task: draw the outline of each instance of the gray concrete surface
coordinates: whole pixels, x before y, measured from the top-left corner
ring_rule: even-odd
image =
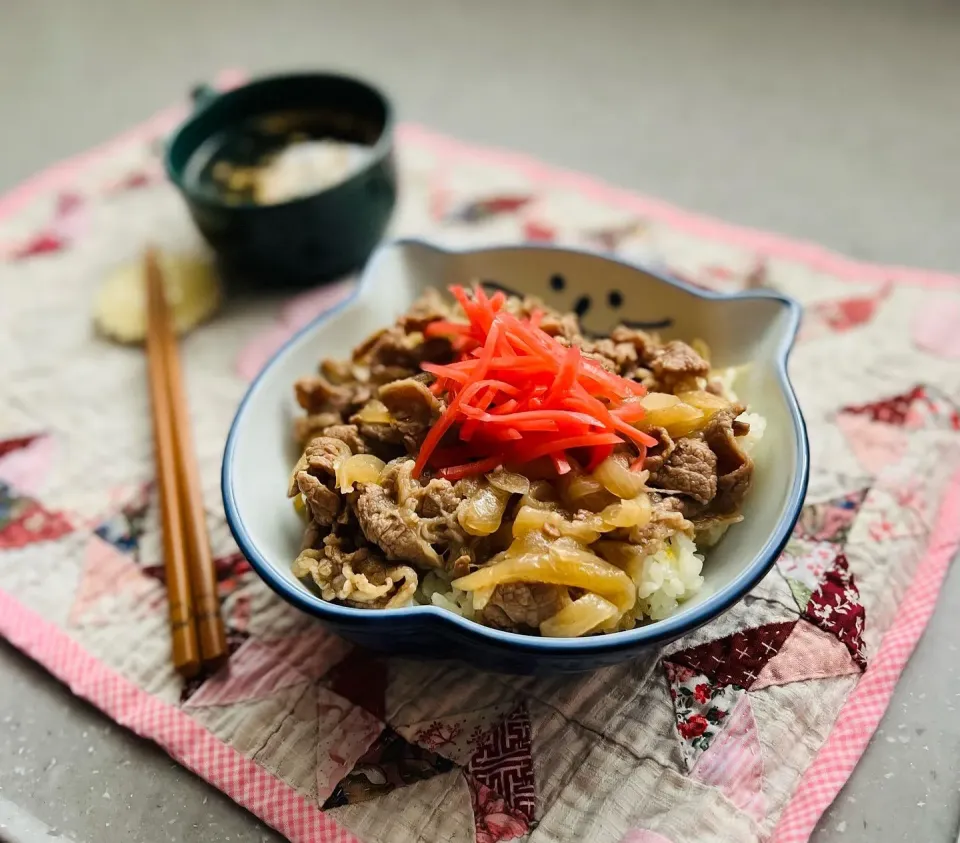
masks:
[[[818,241],[855,257],[960,271],[960,110],[960,6],[948,0],[872,0],[765,2],[513,0],[480,3],[457,0],[318,0],[166,2],[4,0],[0,7],[0,190],[11,186],[46,164],[104,139],[180,97],[190,85],[229,65],[260,71],[317,65],[352,70],[379,81],[392,93],[402,116],[475,141],[511,147],[722,218]],[[151,746],[114,726],[4,644],[0,649],[0,798],[34,815],[47,830],[76,840],[177,841],[274,840],[276,835]],[[960,574],[953,570],[935,616],[862,763],[814,836],[817,843],[849,841],[955,841],[960,823],[960,725],[960,674],[956,673]]]

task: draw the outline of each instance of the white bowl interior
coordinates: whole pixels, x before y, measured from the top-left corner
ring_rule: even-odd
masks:
[[[284,494],[290,470],[297,457],[291,434],[292,419],[297,411],[292,388],[295,379],[315,372],[320,358],[346,357],[365,336],[393,322],[425,288],[488,279],[521,293],[538,295],[552,305],[568,310],[579,297],[588,295],[596,302],[582,320],[589,331],[606,332],[623,319],[650,322],[672,319],[672,326],[660,330],[662,337],[706,340],[717,365],[744,367],[735,387],[740,399],[768,420],[765,434],[754,453],[756,464],[755,482],[744,509],[744,522],[732,527],[718,545],[708,551],[704,568],[705,586],[697,596],[683,606],[682,614],[744,575],[746,566],[761,552],[779,523],[790,516],[788,501],[798,470],[797,432],[778,374],[778,360],[789,341],[793,318],[787,305],[779,298],[705,299],[632,267],[584,254],[550,249],[512,248],[466,253],[447,253],[419,243],[395,243],[379,251],[366,269],[358,296],[327,319],[306,329],[276,357],[254,385],[234,428],[233,491],[236,514],[260,554],[282,577],[306,590],[290,573],[290,564],[299,551],[303,527]],[[620,291],[624,303],[616,311],[607,304],[609,291]],[[565,287],[559,294],[551,288],[551,277],[561,274]]]

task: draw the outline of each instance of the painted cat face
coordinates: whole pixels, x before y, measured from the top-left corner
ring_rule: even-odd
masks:
[[[667,329],[674,323],[671,317],[639,321],[624,319],[619,313],[626,303],[625,294],[619,289],[610,289],[594,294],[587,290],[572,290],[563,274],[553,274],[543,282],[543,292],[539,295],[546,303],[564,312],[569,311],[575,313],[580,319],[586,334],[607,334],[614,325],[622,324],[632,328],[651,331]],[[484,279],[481,283],[485,290],[501,291],[508,295],[522,297],[517,291],[492,279]]]

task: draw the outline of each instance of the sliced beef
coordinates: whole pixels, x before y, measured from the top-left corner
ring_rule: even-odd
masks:
[[[411,507],[398,505],[381,486],[374,484],[364,484],[356,501],[356,514],[364,535],[369,541],[379,546],[390,560],[407,561],[419,566],[430,568],[442,568],[442,559],[420,533],[420,521]]]
[[[295,384],[295,392],[296,398],[301,407],[309,414],[332,413],[341,416],[350,404],[353,397],[353,390],[347,387],[335,385],[321,375],[316,375],[298,379]]]
[[[311,519],[306,528],[301,543],[301,550],[314,549],[321,546],[322,538],[328,531],[327,527],[322,527]]]
[[[457,578],[465,576],[470,573],[470,567],[473,561],[473,557],[469,554],[463,553],[455,559],[448,566],[451,578]]]
[[[391,329],[383,328],[369,335],[359,344],[354,349],[352,353],[351,358],[354,363],[364,363],[368,362],[371,353],[377,346],[380,341]]]
[[[622,374],[635,370],[638,361],[637,350],[631,343],[623,342],[616,342],[608,337],[596,340],[589,340],[581,338],[577,343],[584,350],[584,356],[597,360],[608,370],[617,374]]]
[[[482,613],[484,621],[492,626],[504,629],[537,629],[541,623],[556,614],[562,607],[562,592],[558,586],[544,583],[525,583],[520,582],[497,585]]]
[[[682,513],[682,502],[676,498],[662,496],[654,491],[649,494],[651,505],[651,519],[645,526],[632,528],[629,532],[629,541],[638,546],[643,556],[658,552],[672,535],[679,532],[691,532],[692,526]]]
[[[321,526],[330,526],[340,512],[342,499],[335,488],[337,464],[351,455],[350,447],[341,440],[332,437],[320,436],[311,440],[297,464],[293,476],[297,488],[303,495],[314,521]]]
[[[355,366],[349,361],[334,359],[324,359],[320,364],[319,370],[321,375],[333,384],[340,385],[352,383],[358,380],[355,373]]]
[[[338,493],[323,483],[316,477],[302,470],[297,476],[298,489],[303,495],[313,519],[320,526],[328,526],[332,524],[340,511],[341,497]]]
[[[650,358],[648,367],[666,392],[674,392],[677,388],[693,383],[696,378],[707,376],[710,366],[691,346],[681,341],[673,340],[653,352]]]
[[[703,431],[703,439],[717,457],[718,486],[716,495],[709,510],[717,515],[738,512],[750,486],[754,469],[753,461],[747,453],[743,451],[735,436],[734,425],[736,416],[742,412],[741,406],[717,412],[710,420]]]
[[[310,440],[323,433],[329,426],[338,424],[343,420],[338,413],[328,412],[299,417],[294,420],[294,435],[297,442],[304,448]]]
[[[442,404],[422,381],[412,378],[408,378],[382,385],[379,390],[379,397],[393,417],[402,422],[414,422],[423,425],[428,425],[439,417],[442,411]]]
[[[332,533],[324,539],[322,547],[305,549],[294,562],[293,571],[297,577],[311,577],[319,588],[324,599],[337,600],[359,608],[386,608],[407,603],[411,600],[418,581],[416,573],[406,566],[388,566],[384,560],[366,547],[351,549],[338,534]]]
[[[367,540],[379,545],[389,559],[408,562],[428,568],[443,568],[443,554],[449,552],[459,557],[466,542],[466,536],[456,519],[456,508],[449,512],[439,501],[436,489],[424,489],[400,505],[380,486],[368,484],[362,488],[356,503],[357,518]],[[434,480],[430,483],[447,482]]]
[[[352,455],[348,444],[338,438],[326,436],[313,438],[304,451],[308,471],[315,476],[322,476],[329,479],[335,479],[337,465],[344,459]]]
[[[579,343],[584,340],[578,318],[574,313],[561,313],[548,309],[545,309],[539,327],[547,334],[566,340],[570,343]]]
[[[358,427],[353,424],[334,424],[324,429],[323,434],[324,436],[337,439],[345,443],[353,454],[362,454],[371,453],[371,448],[369,444],[360,434]]]
[[[612,331],[610,338],[615,344],[628,344],[634,347],[637,362],[643,365],[648,363],[654,350],[659,346],[651,335],[641,330],[620,325]]]
[[[673,452],[675,444],[666,429],[661,427],[653,427],[646,431],[650,435],[658,440],[658,445],[648,448],[643,468],[652,474],[656,473]]]
[[[451,308],[447,305],[439,291],[433,288],[429,288],[398,321],[398,325],[406,332],[423,332],[427,325],[438,320],[448,320],[451,316]]]
[[[727,398],[727,392],[725,384],[720,378],[715,377],[709,379],[705,387],[705,391],[722,398]]]
[[[298,475],[306,470],[308,466],[306,455],[304,452],[299,458],[292,471],[289,478],[287,495],[290,499],[299,493],[298,479]]]
[[[350,418],[351,423],[357,426],[361,436],[367,443],[373,453],[388,461],[393,458],[404,453],[410,454],[415,452],[417,448],[408,449],[404,443],[404,434],[396,422],[375,422],[363,421],[359,416],[355,415]]]
[[[694,528],[697,547],[703,549],[714,546],[722,537],[729,527],[743,520],[743,516],[739,514],[725,515],[716,515],[704,514],[689,518]]]
[[[371,437],[385,442],[403,444],[409,454],[415,454],[419,449],[431,425],[441,416],[444,406],[430,391],[422,381],[414,378],[405,378],[382,385],[379,391],[379,397],[395,421],[389,423],[389,430],[385,430],[382,424],[376,425],[370,432]]]
[[[681,438],[676,443],[672,452],[659,469],[652,473],[649,480],[650,486],[685,495],[702,504],[707,504],[716,496],[718,487],[717,468],[717,456],[705,441],[695,438]]]
[[[391,465],[384,475],[384,485],[367,484],[362,487],[355,504],[358,521],[365,537],[379,546],[390,560],[406,561],[426,567],[443,567],[445,557],[455,561],[470,542],[455,516],[462,498],[448,480],[433,479],[424,486],[410,477],[413,461],[405,460]]]
[[[335,385],[322,375],[300,378],[295,384],[295,392],[298,403],[310,414],[331,414],[336,416],[336,421],[341,422],[348,415],[363,406],[372,396],[372,390],[367,384],[356,382],[339,385]]]
[[[354,360],[369,365],[371,383],[382,384],[420,374],[420,362],[449,363],[453,358],[453,351],[449,340],[442,338],[433,338],[425,340],[421,334],[415,333],[408,334],[398,325],[377,333],[372,343],[364,344],[354,353]]]
[[[396,456],[398,452],[413,455],[417,453],[432,423],[438,419],[444,406],[429,390],[422,379],[407,377],[380,386],[379,397],[393,418],[389,421],[366,422],[358,413],[349,420],[358,427],[360,435],[367,441],[372,452],[388,460]]]

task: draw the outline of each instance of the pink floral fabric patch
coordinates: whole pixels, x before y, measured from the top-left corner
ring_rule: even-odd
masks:
[[[680,738],[681,751],[688,769],[692,769],[697,760],[711,745],[724,728],[729,715],[747,690],[742,686],[731,683],[724,684],[703,673],[698,673],[687,666],[664,659],[663,665],[670,685],[670,694],[675,707],[677,732]]]

